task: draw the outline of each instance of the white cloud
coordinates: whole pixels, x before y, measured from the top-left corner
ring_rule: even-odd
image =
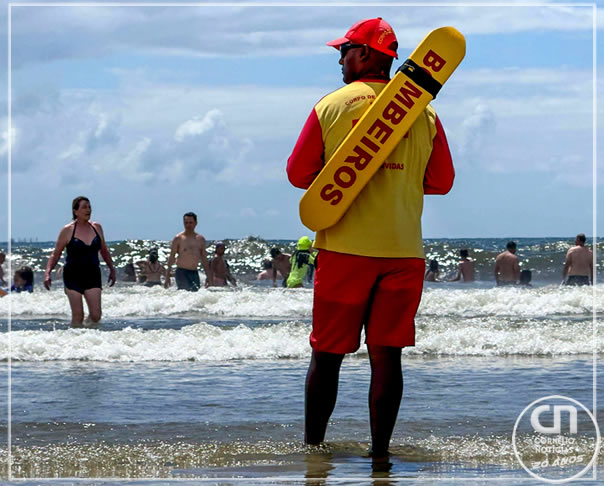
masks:
[[[86,152],[89,153],[102,148],[103,146],[112,145],[119,143],[120,138],[121,120],[119,115],[109,113],[105,112],[102,106],[98,106],[93,103],[89,109],[89,113],[94,120],[95,126],[91,127],[86,138]]]
[[[71,144],[62,152],[57,157],[62,160],[71,159],[75,159],[79,157],[84,151],[84,146],[78,141]]]
[[[462,63],[462,68],[455,72],[452,79],[456,83],[462,83],[469,86],[479,86],[483,87],[505,85],[515,86],[524,90],[529,87],[561,91],[563,89],[563,94],[583,90],[585,82],[591,82],[591,70],[579,70],[562,65],[555,68],[513,67],[507,67],[468,69],[464,69]],[[581,82],[578,86],[577,81]]]
[[[88,177],[85,169],[73,175],[73,165],[137,182],[174,184],[180,181],[216,181],[239,186],[251,186],[274,180],[285,180],[285,162],[312,105],[328,90],[322,88],[187,85],[173,86],[148,83],[135,87],[128,84],[116,90],[65,90],[51,103],[45,103],[41,93],[38,108],[13,116],[13,124],[20,134],[14,146],[13,171],[32,171],[33,177],[74,179]],[[434,105],[443,123],[458,166],[470,165],[492,171],[521,172],[539,170],[539,161],[548,159],[554,154],[562,158],[578,153],[584,159],[591,160],[591,71],[571,69],[537,69],[515,70],[460,70],[446,86]],[[548,165],[549,170],[561,170],[558,165]]]
[[[150,172],[142,170],[141,163],[144,156],[147,152],[151,144],[151,139],[147,137],[144,137],[136,143],[132,149],[126,154],[123,160],[118,163],[116,168],[119,170],[121,174],[132,180],[145,181],[150,181],[154,175]]]
[[[105,114],[101,113],[100,115],[99,113],[99,122],[96,129],[94,133],[94,137],[96,138],[100,138],[103,134],[105,131],[107,127],[107,117]]]
[[[254,6],[146,7],[27,7],[13,8],[12,31],[15,50],[13,58],[14,67],[34,62],[102,56],[125,51],[132,53],[200,57],[230,56],[293,56],[332,52],[324,45],[327,40],[343,34],[355,21],[375,15],[376,7],[352,7],[332,6],[300,8],[292,5],[263,7]],[[390,22],[398,33],[401,48],[413,48],[429,29],[444,25],[455,25],[465,34],[508,34],[517,32],[554,31],[590,31],[592,27],[592,9],[587,7],[574,7],[545,4],[541,6],[487,5],[467,7],[461,2],[460,6],[440,7],[385,6],[380,6],[379,13]],[[600,9],[600,27],[603,16]]]
[[[487,149],[493,145],[493,140],[495,135],[496,119],[494,114],[487,102],[479,99],[472,111],[463,119],[461,126],[461,132],[457,141],[459,149],[460,161],[461,164],[473,164],[484,160],[488,153]]]
[[[197,115],[177,126],[173,141],[167,140],[157,147],[156,151],[145,159],[144,165],[149,168],[155,168],[159,163],[163,168],[163,173],[169,172],[171,166],[185,177],[193,177],[200,175],[229,183],[253,182],[252,178],[246,176],[247,170],[246,157],[253,146],[252,142],[247,138],[238,137],[230,128],[221,110],[212,108],[203,115]]]
[[[577,155],[582,164],[591,164],[592,136],[592,83],[591,70],[561,69],[535,69],[501,72],[497,69],[463,70],[443,88],[443,95],[433,103],[445,128],[456,165],[461,168],[481,169],[490,172],[526,174],[550,172],[554,178],[558,173],[566,173],[566,166],[552,161],[570,160]]]
[[[213,129],[219,125],[223,125],[223,115],[221,111],[217,109],[213,109],[209,111],[202,117],[197,116],[181,124],[177,129],[174,138],[177,142],[182,142],[187,137],[191,137],[203,134]]]
[[[317,100],[340,84],[339,71],[305,73],[298,66],[289,73],[285,59],[316,54],[335,55],[324,42],[344,33],[355,20],[380,14],[393,24],[404,50],[414,46],[432,26],[455,25],[475,42],[503,38],[503,42],[517,42],[512,33],[571,32],[573,39],[591,39],[591,9],[559,7],[379,7],[334,6],[325,8],[261,7],[137,8],[13,8],[13,80],[64,68],[53,92],[42,75],[39,85],[29,90],[14,83],[13,122],[17,135],[14,145],[13,170],[36,193],[42,187],[61,187],[61,196],[71,190],[96,191],[106,200],[139,195],[151,214],[171,212],[171,204],[208,207],[209,218],[214,217],[213,201],[220,200],[225,213],[232,216],[283,218],[273,228],[296,224],[298,192],[287,185],[284,165],[308,113]],[[524,58],[516,66],[474,70],[473,66],[491,65],[485,54],[469,48],[467,60],[447,84],[434,104],[446,129],[457,168],[468,169],[458,180],[472,181],[471,171],[487,172],[496,181],[496,171],[556,182],[560,186],[587,186],[591,172],[591,71],[573,68],[540,69],[528,67]],[[203,61],[195,64],[199,76],[190,75],[190,58],[224,57],[220,65],[235,72],[239,58],[253,58],[256,69],[242,84],[216,82]],[[267,76],[264,67],[282,66],[284,79],[299,86],[286,86]],[[111,79],[97,82],[85,76],[89,67]],[[143,65],[137,55],[159,55]],[[0,156],[6,152],[6,133],[0,143]],[[189,71],[180,68],[178,56],[189,65]],[[101,89],[73,89],[71,84]],[[221,199],[230,189],[235,197]],[[313,59],[313,69],[324,60]],[[52,64],[56,59],[66,60],[62,65]],[[7,52],[0,50],[0,62]],[[6,8],[0,15],[6,21]]]

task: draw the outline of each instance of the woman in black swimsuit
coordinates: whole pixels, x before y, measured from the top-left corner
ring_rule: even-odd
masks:
[[[72,207],[73,221],[62,228],[54,250],[47,264],[44,285],[49,291],[51,284],[51,272],[59,260],[64,249],[67,250],[66,262],[63,271],[63,277],[65,289],[71,307],[73,327],[82,327],[84,316],[82,296],[85,298],[89,312],[89,318],[92,323],[97,323],[101,318],[101,275],[99,263],[99,252],[109,268],[110,272],[108,283],[112,287],[116,280],[115,271],[110,254],[105,243],[103,231],[101,225],[95,222],[90,222],[91,209],[90,200],[82,195],[73,200]]]

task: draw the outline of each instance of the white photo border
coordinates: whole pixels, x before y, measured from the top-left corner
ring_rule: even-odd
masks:
[[[346,2],[309,2],[303,1],[294,3],[266,2],[210,2],[206,3],[186,2],[163,3],[159,2],[21,2],[9,2],[7,23],[8,47],[7,63],[8,67],[8,119],[7,128],[8,186],[7,190],[8,226],[7,238],[8,266],[8,275],[12,275],[11,257],[12,247],[11,241],[12,213],[12,95],[12,9],[34,7],[215,7],[359,7],[370,6],[366,3]],[[483,2],[434,2],[418,3],[396,2],[387,3],[378,2],[369,4],[373,7],[556,7],[592,7],[592,82],[593,86],[592,99],[592,129],[593,215],[593,259],[592,312],[592,337],[593,393],[592,414],[597,412],[597,317],[596,313],[597,281],[597,84],[597,3],[593,2],[582,3],[504,2],[487,3]],[[12,306],[9,298],[8,312],[7,403],[7,456],[8,480],[31,481],[42,480],[51,482],[56,481],[88,482],[95,480],[116,482],[135,480],[173,482],[218,482],[223,481],[242,482],[266,479],[272,482],[298,482],[315,481],[309,478],[292,476],[283,477],[275,476],[263,478],[242,478],[224,477],[202,478],[81,478],[70,477],[60,478],[12,478],[12,471]],[[372,482],[442,481],[498,481],[502,480],[525,481],[536,481],[536,478],[521,478],[509,476],[498,478],[465,478],[371,478]],[[369,479],[364,476],[325,477],[320,481],[337,482],[345,482]],[[592,480],[597,480],[597,460],[592,465]]]

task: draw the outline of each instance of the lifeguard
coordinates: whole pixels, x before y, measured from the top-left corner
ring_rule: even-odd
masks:
[[[361,331],[364,327],[371,366],[371,381],[369,397],[372,444],[371,455],[377,460],[386,457],[402,395],[401,347],[415,345],[414,317],[421,298],[425,265],[421,231],[421,217],[424,194],[446,194],[453,184],[454,171],[444,131],[434,110],[427,105],[420,113],[405,137],[395,144],[385,162],[381,161],[362,190],[337,222],[318,231],[314,246],[320,250],[316,258],[312,331],[309,339],[313,350],[306,383],[305,421],[305,442],[316,445],[324,440],[328,422],[336,402],[340,365],[345,354],[359,349]],[[388,84],[393,59],[397,57],[397,39],[391,26],[381,18],[359,21],[341,38],[327,44],[339,50],[345,86],[322,98],[311,111],[288,162],[287,170],[290,182],[297,187],[305,189],[311,185],[333,154],[344,146],[352,128],[364,122],[359,120]],[[415,87],[407,87],[390,106],[390,99],[366,125],[363,140],[346,148],[345,156],[330,180],[331,187],[322,186],[330,208],[342,202],[347,185],[352,186],[393,138],[393,127],[404,119],[408,104],[415,103]],[[418,99],[429,95],[421,92]]]

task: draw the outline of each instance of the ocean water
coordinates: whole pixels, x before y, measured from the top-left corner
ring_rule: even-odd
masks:
[[[236,288],[206,289],[192,293],[122,282],[103,290],[103,321],[98,328],[70,329],[69,306],[59,281],[50,292],[41,289],[41,273],[52,247],[51,243],[13,245],[12,266],[27,262],[37,270],[34,294],[13,294],[0,299],[0,355],[7,371],[0,374],[0,388],[8,390],[8,367],[10,355],[10,467],[8,461],[8,393],[0,395],[1,476],[26,484],[120,484],[124,478],[133,484],[268,484],[525,484],[530,478],[513,453],[512,434],[519,415],[532,402],[548,395],[564,395],[592,409],[594,369],[602,376],[601,352],[604,342],[599,322],[604,312],[604,287],[559,287],[563,256],[573,239],[517,240],[524,267],[533,270],[533,288],[494,288],[491,262],[507,240],[427,240],[428,258],[438,258],[445,274],[454,271],[458,248],[467,247],[477,263],[477,283],[427,283],[417,317],[417,346],[403,350],[404,396],[393,437],[390,465],[373,465],[367,455],[370,438],[367,403],[369,364],[365,346],[343,361],[337,405],[327,432],[327,444],[314,448],[303,445],[303,389],[310,353],[308,338],[311,326],[312,288],[288,290],[253,280],[271,246],[293,249],[294,242],[251,239],[227,241],[227,257],[240,284]],[[160,259],[167,258],[167,242],[125,241],[109,245],[118,267],[145,255],[151,246],[160,246]],[[604,475],[604,459],[601,452],[593,469],[578,484],[594,483],[591,474]],[[569,477],[581,468],[569,466],[541,471],[557,478]],[[575,444],[576,453],[588,457],[594,442],[584,438]],[[530,429],[519,427],[516,444],[519,448],[532,440]],[[602,427],[604,416],[602,391],[598,390],[595,418]]]

